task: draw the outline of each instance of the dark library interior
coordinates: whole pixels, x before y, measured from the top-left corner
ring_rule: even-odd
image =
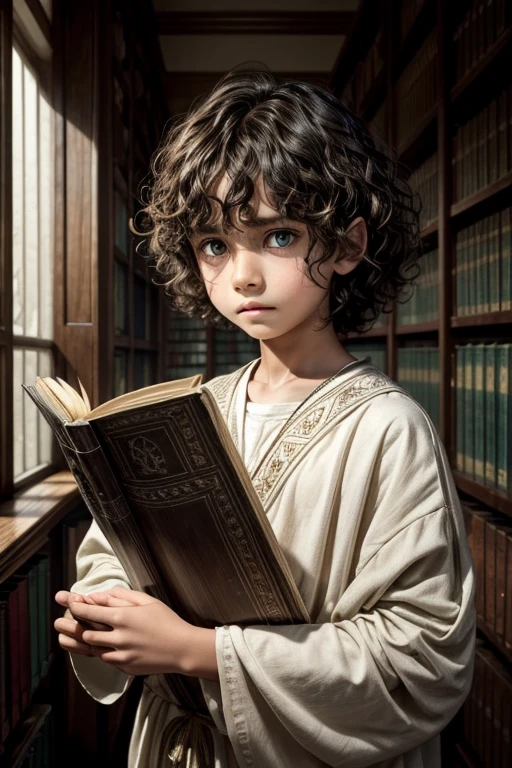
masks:
[[[137,215],[150,161],[172,116],[184,112],[227,71],[250,60],[264,65],[279,78],[306,81],[324,86],[365,120],[376,139],[389,144],[421,199],[421,272],[408,299],[389,306],[368,332],[339,339],[354,357],[366,358],[409,392],[427,410],[445,446],[463,509],[476,575],[477,643],[473,684],[465,704],[442,734],[443,768],[511,768],[512,759],[512,3],[502,0],[283,0],[279,2],[203,0],[0,0],[0,767],[126,766],[129,735],[141,688],[138,679],[123,698],[109,707],[96,703],[80,686],[52,627],[60,611],[52,596],[76,580],[75,554],[91,519],[47,425],[22,392],[21,384],[41,376],[79,377],[95,405],[132,390],[201,372],[205,380],[236,370],[259,355],[259,344],[241,331],[228,331],[171,311],[127,223]]]

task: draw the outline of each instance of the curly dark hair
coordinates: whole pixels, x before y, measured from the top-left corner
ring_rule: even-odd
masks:
[[[149,252],[155,259],[156,271],[160,273],[174,309],[225,325],[232,326],[219,314],[208,297],[189,239],[192,232],[212,224],[221,210],[222,224],[226,231],[233,227],[233,212],[250,219],[256,180],[261,177],[269,200],[282,216],[306,223],[309,234],[309,250],[305,260],[311,280],[311,251],[318,242],[321,246],[317,264],[327,261],[339,246],[349,256],[354,248],[346,231],[351,221],[360,216],[365,220],[368,233],[367,253],[357,267],[345,275],[334,274],[330,289],[330,314],[326,321],[340,334],[366,331],[419,274],[419,202],[386,146],[379,147],[363,121],[329,92],[313,84],[289,81],[280,84],[269,72],[237,72],[226,75],[205,98],[173,122],[150,164],[153,175],[142,212],[146,217]],[[226,173],[230,184],[223,202],[213,195],[217,184]]]

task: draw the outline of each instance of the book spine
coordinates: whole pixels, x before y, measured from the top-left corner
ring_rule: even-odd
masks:
[[[472,531],[472,554],[476,576],[476,608],[477,616],[480,620],[484,620],[485,616],[485,517],[471,511],[472,521],[471,527]]]
[[[456,467],[459,472],[464,472],[464,403],[463,396],[464,372],[462,354],[462,349],[460,345],[456,345],[455,349],[456,355],[456,376],[455,380],[456,388],[455,396],[456,408]]]
[[[484,449],[485,444],[484,435],[484,407],[485,403],[484,392],[484,367],[483,362],[484,348],[484,344],[477,344],[474,348],[474,403],[475,425],[474,444],[475,448],[474,457],[474,478],[479,483],[484,484],[484,460],[485,462]]]
[[[40,681],[39,672],[39,647],[38,643],[39,639],[38,622],[38,585],[37,581],[38,577],[37,564],[34,562],[31,567],[28,577],[29,583],[29,607],[30,629],[30,643],[31,647],[30,658],[31,680],[31,695],[37,687]]]
[[[8,599],[1,599],[0,602],[0,742],[3,743],[7,737],[10,731],[9,712],[9,702],[8,698],[9,684],[8,653],[9,649],[7,620],[8,606]]]
[[[506,538],[507,542],[506,567],[506,578],[507,590],[505,594],[505,606],[504,629],[504,636],[505,646],[509,652],[512,652],[512,532],[507,532]]]
[[[507,493],[508,489],[508,446],[509,438],[508,434],[511,427],[509,420],[510,372],[508,366],[509,355],[508,344],[497,345],[499,350],[499,363],[498,420],[498,433],[499,437],[498,460],[498,486],[499,490]]]
[[[43,556],[40,561],[39,568],[39,594],[38,598],[40,615],[39,631],[40,661],[40,675],[41,679],[47,675],[48,669],[50,650],[50,645],[49,640],[50,634],[49,605],[49,587],[50,575],[49,560],[48,556]]]
[[[19,586],[9,594],[8,619],[9,653],[8,657],[10,662],[10,699],[11,727],[14,728],[17,724],[19,720],[21,712],[21,681],[20,658],[19,617]]]
[[[464,346],[465,360],[465,422],[466,426],[465,433],[465,472],[472,480],[474,477],[474,419],[475,415],[474,400],[474,369],[473,360],[474,356],[473,351],[474,347],[471,343]]]
[[[501,266],[500,275],[501,295],[500,310],[505,311],[512,309],[511,293],[512,271],[511,246],[511,236],[512,232],[511,219],[512,208],[507,208],[501,212],[501,239],[500,260]]]
[[[123,496],[114,474],[90,423],[81,421],[65,424],[65,430],[73,449],[66,450],[66,457],[85,501],[93,517],[115,551],[134,588],[141,590],[148,589],[160,582],[151,563],[149,556],[139,548],[137,560],[144,565],[144,572],[134,570],[128,549],[121,545],[119,533],[124,529],[123,541],[133,541],[134,547],[139,546],[142,540],[135,521],[127,503]]]
[[[495,631],[502,644],[504,640],[505,620],[505,607],[507,588],[512,589],[512,584],[508,585],[506,580],[507,538],[507,528],[499,526],[496,532],[496,571],[495,594]]]
[[[499,251],[499,215],[495,214],[489,218],[489,235],[488,239],[489,257],[489,281],[490,303],[490,312],[500,311],[499,282],[499,272],[500,268]]]
[[[496,430],[496,380],[495,371],[496,343],[485,346],[485,485],[491,488],[496,488],[496,443],[497,439]]]
[[[20,664],[21,710],[24,713],[28,707],[30,699],[31,681],[31,674],[30,661],[31,657],[30,638],[29,603],[29,587],[28,578],[26,577],[20,581],[19,588],[19,630]]]
[[[487,626],[494,632],[495,630],[495,601],[496,579],[496,522],[489,518],[485,523],[485,564],[484,587],[485,591],[484,606],[484,615]]]

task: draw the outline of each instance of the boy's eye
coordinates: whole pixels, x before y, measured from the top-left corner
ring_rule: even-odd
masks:
[[[281,230],[271,234],[268,241],[268,246],[271,247],[283,248],[289,246],[296,236],[292,232],[285,230]]]
[[[220,240],[210,240],[203,244],[201,248],[205,255],[212,256],[219,256],[223,255],[226,251],[226,245]]]

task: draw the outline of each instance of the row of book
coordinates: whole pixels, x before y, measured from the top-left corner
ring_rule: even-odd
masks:
[[[497,40],[506,29],[506,0],[472,0],[460,24],[457,27],[454,34],[455,66],[455,76],[457,81],[472,70],[489,49]]]
[[[463,708],[463,733],[465,741],[469,744],[478,761],[470,764],[494,768],[509,768],[512,764],[512,752],[510,735],[512,731],[512,677],[507,667],[496,655],[489,644],[484,641],[477,641],[473,680],[472,686]]]
[[[2,744],[19,721],[22,714],[28,707],[33,693],[47,672],[51,646],[50,639],[51,628],[49,598],[49,557],[43,553],[33,557],[0,587],[0,734]]]
[[[370,346],[366,344],[359,344],[351,340],[347,340],[342,343],[352,355],[359,359],[369,358],[372,365],[384,373],[386,373],[387,368],[386,355],[386,348],[385,344],[375,344]]]
[[[214,339],[214,376],[226,374],[237,369],[260,356],[260,351],[259,342],[248,335],[240,329],[228,330],[216,329]]]
[[[512,520],[485,509],[476,503],[464,503],[463,507],[466,530],[475,570],[476,582],[476,611],[480,627],[490,635],[504,653],[512,653]]]
[[[430,416],[435,427],[439,430],[439,349],[435,347],[428,347],[411,347],[398,349],[397,383],[405,389],[419,404],[423,406]]]
[[[456,423],[456,469],[484,486],[501,491],[512,498],[512,473],[511,469],[512,447],[512,344],[479,344],[456,345],[455,350],[456,376],[455,381]]]
[[[359,111],[361,105],[373,84],[377,79],[382,71],[384,66],[384,62],[382,48],[382,30],[380,30],[377,35],[373,44],[364,60],[360,61],[356,66],[354,74],[353,85],[357,96],[356,107]]]
[[[512,85],[504,89],[473,117],[458,127],[454,134],[452,156],[452,174],[454,190],[454,200],[458,201],[464,199],[497,180],[512,169]]]
[[[471,315],[512,309],[512,267],[511,250],[512,208],[507,208],[458,231],[456,236],[455,257],[455,282],[456,286],[455,311],[457,316]]]
[[[409,179],[409,183],[413,189],[419,194],[422,202],[422,208],[420,212],[420,227],[423,228],[432,221],[437,219],[438,213],[438,160],[437,151],[412,173]]]
[[[438,97],[437,72],[437,62],[438,64],[436,30],[435,28],[420,48],[397,82],[396,96],[397,110],[397,142],[400,146],[415,130],[425,117],[435,107]]]
[[[412,294],[406,303],[397,303],[397,318],[399,326],[424,323],[438,319],[439,303],[439,281],[438,248],[423,255],[419,263],[421,273],[417,280]]]

